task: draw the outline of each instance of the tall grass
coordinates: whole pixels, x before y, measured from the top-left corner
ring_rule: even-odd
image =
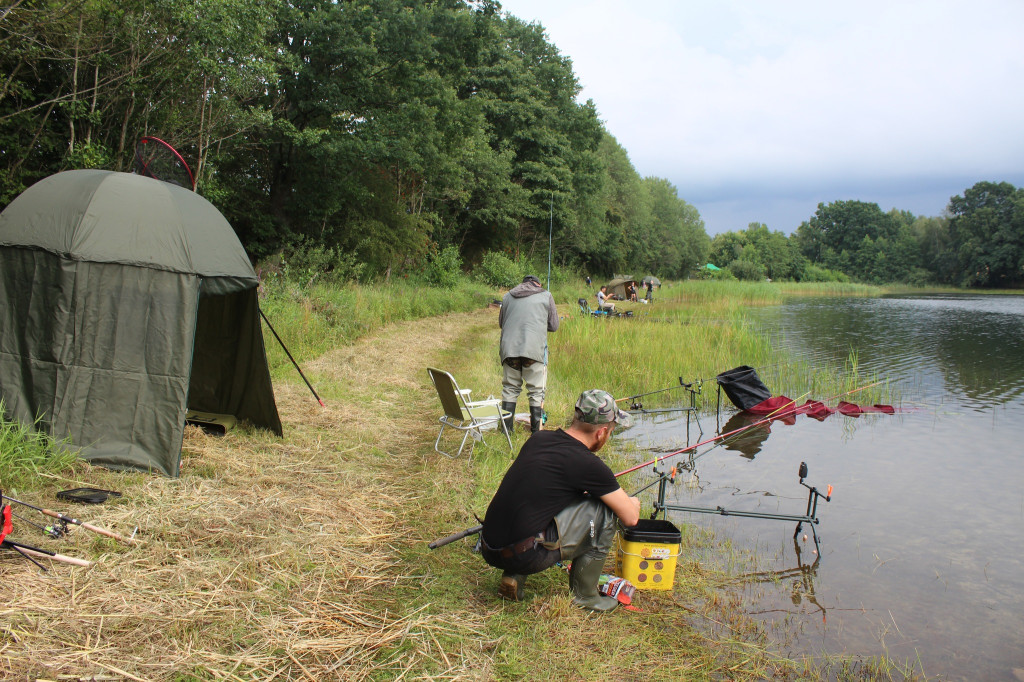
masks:
[[[5,413],[3,402],[0,399],[0,487],[8,490],[13,489],[18,490],[37,487],[37,480],[41,473],[56,473],[70,467],[77,457],[62,444],[42,431],[38,431],[20,422],[10,422],[1,416]]]
[[[677,385],[680,378],[687,382],[704,382],[702,407],[712,410],[716,400],[714,378],[721,372],[742,365],[753,366],[775,395],[824,399],[850,395],[853,401],[876,402],[891,399],[887,385],[861,371],[854,353],[841,365],[816,365],[787,353],[749,321],[744,311],[748,306],[773,304],[783,300],[774,285],[724,281],[688,282],[669,285],[656,292],[654,305],[619,303],[617,308],[633,310],[633,318],[585,316],[575,311],[564,318],[558,332],[549,336],[549,373],[561,380],[549,384],[547,404],[559,419],[569,417],[558,413],[559,406],[571,405],[580,390],[600,386],[619,398]],[[644,400],[645,406],[677,404],[689,398],[683,391],[671,391]],[[824,286],[812,285],[808,289],[823,293]],[[868,384],[875,384],[866,390],[856,390]]]
[[[283,280],[265,282],[261,292],[260,306],[294,357],[298,359],[317,357],[331,349],[347,345],[371,331],[397,321],[410,320],[485,307],[491,300],[501,297],[492,288],[467,280],[450,289],[403,281],[373,285],[322,286],[301,287]],[[269,333],[265,334],[268,358],[273,373],[291,364],[279,345]]]
[[[799,395],[809,392],[814,398],[837,395],[871,380],[856,372],[857,367],[815,367],[778,349],[746,319],[747,307],[780,304],[784,296],[799,290],[804,295],[834,295],[841,290],[852,296],[882,291],[876,287],[831,283],[785,285],[731,281],[698,281],[670,282],[655,291],[653,304],[617,302],[618,311],[633,311],[633,317],[598,318],[581,316],[576,300],[583,297],[595,305],[594,292],[578,279],[556,281],[553,293],[563,318],[560,331],[550,335],[549,374],[558,379],[549,382],[547,403],[557,420],[559,406],[572,405],[580,390],[600,386],[621,397],[678,384],[678,380],[711,382],[718,373],[739,365],[753,365],[776,394]],[[260,304],[289,350],[299,360],[314,358],[394,322],[482,308],[505,293],[466,278],[450,289],[404,281],[375,285],[320,286],[302,287],[282,280],[270,281],[265,287]],[[269,363],[274,374],[290,371],[290,361],[269,332],[265,334]],[[663,404],[680,399],[681,392],[672,392],[644,404]],[[862,397],[880,398],[883,393],[869,393]],[[704,403],[711,404],[708,385]]]

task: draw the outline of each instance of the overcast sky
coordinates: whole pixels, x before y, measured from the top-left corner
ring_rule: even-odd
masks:
[[[1024,0],[859,0],[855,2],[728,0],[501,0],[504,11],[529,22],[539,22],[562,54],[570,58],[583,89],[581,100],[593,99],[607,130],[616,137],[641,175],[664,177],[677,187],[680,197],[698,208],[709,234],[745,229],[750,222],[765,222],[770,229],[788,233],[813,215],[819,202],[856,199],[927,216],[942,215],[950,197],[985,179],[1024,186]]]

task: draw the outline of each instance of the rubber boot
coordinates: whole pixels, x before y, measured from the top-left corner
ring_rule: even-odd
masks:
[[[603,570],[603,566],[606,553],[602,550],[593,550],[573,559],[569,575],[570,583],[570,588],[574,596],[573,603],[584,608],[598,612],[609,612],[615,609],[619,603],[617,599],[601,595],[598,590],[598,583]]]
[[[499,585],[499,594],[504,598],[513,601],[522,601],[524,598],[524,589],[526,576],[504,572]]]
[[[534,406],[530,405],[530,412],[531,432],[534,433],[541,429],[543,416],[543,408],[540,406]]]
[[[511,402],[503,401],[501,404],[501,409],[511,413],[510,416],[503,420],[507,431],[511,434],[513,431],[516,402]]]

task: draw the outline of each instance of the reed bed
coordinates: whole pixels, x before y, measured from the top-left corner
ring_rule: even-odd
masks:
[[[822,358],[803,358],[790,354],[778,340],[765,335],[745,314],[750,306],[766,305],[781,299],[772,299],[774,284],[690,281],[666,286],[651,305],[617,302],[616,310],[633,311],[633,317],[603,317],[582,315],[567,304],[559,332],[549,335],[550,374],[565,379],[549,387],[548,410],[564,421],[571,415],[559,405],[571,405],[579,391],[592,387],[603,387],[619,398],[678,385],[680,380],[703,384],[699,408],[713,411],[718,401],[715,377],[722,372],[741,365],[752,366],[774,393],[820,400],[845,396],[852,401],[881,402],[894,399],[889,386],[876,376],[861,371],[855,353],[840,361]],[[679,389],[645,399],[645,406],[679,405],[689,397]]]

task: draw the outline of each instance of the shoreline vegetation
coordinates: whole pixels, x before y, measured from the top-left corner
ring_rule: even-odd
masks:
[[[47,574],[8,552],[0,565],[0,678],[15,680],[60,676],[155,680],[378,679],[917,679],[913,665],[888,658],[786,657],[765,627],[746,614],[741,597],[727,587],[758,558],[736,555],[727,542],[682,521],[683,547],[672,592],[637,592],[640,611],[594,616],[572,606],[563,573],[555,569],[530,578],[524,603],[505,603],[496,596],[499,574],[472,553],[472,538],[430,552],[427,542],[476,524],[511,459],[506,442],[490,433],[469,458],[447,459],[432,450],[440,408],[425,371],[428,365],[447,369],[478,398],[500,392],[496,289],[464,281],[449,289],[404,284],[301,287],[282,281],[268,283],[261,305],[327,405],[318,405],[270,333],[265,337],[285,438],[242,427],[216,438],[192,426],[185,431],[181,478],[108,471],[67,459],[57,445],[3,424],[3,492],[51,507],[57,490],[88,485],[124,493],[102,505],[60,510],[127,535],[137,526],[140,546],[129,547],[75,528],[67,538],[54,542],[16,518],[12,538],[96,562],[89,570],[54,563]],[[714,411],[714,374],[743,363],[766,369],[761,378],[786,395],[830,395],[879,380],[859,374],[855,355],[841,367],[815,367],[785,357],[758,336],[743,314],[746,307],[776,304],[789,295],[880,295],[881,288],[847,284],[790,285],[684,281],[658,289],[653,305],[631,304],[634,318],[599,319],[581,315],[575,301],[594,293],[564,280],[553,287],[563,325],[550,339],[549,429],[566,423],[575,397],[584,388],[601,387],[620,397],[703,378],[702,409]],[[646,454],[613,439],[606,457],[613,468],[646,460]],[[865,403],[898,400],[883,381],[859,395]],[[516,452],[528,435],[520,426],[512,438]]]

